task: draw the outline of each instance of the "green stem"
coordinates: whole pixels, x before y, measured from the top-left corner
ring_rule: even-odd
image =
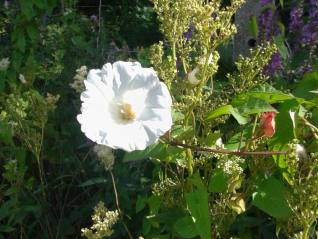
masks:
[[[192,175],[193,173],[193,158],[191,149],[187,148],[186,150],[187,160],[187,166],[189,173],[189,175]]]
[[[184,59],[182,59],[182,63],[185,74],[187,74],[187,68],[186,63]]]
[[[186,149],[191,149],[192,151],[199,152],[206,152],[220,154],[225,154],[243,156],[262,156],[281,155],[286,155],[290,152],[286,151],[240,151],[223,149],[219,149],[204,147],[199,146],[191,145],[186,144],[175,141],[168,141],[170,142],[165,141],[166,143],[174,146],[178,146],[182,147]]]
[[[310,226],[306,226],[303,232],[302,239],[309,239],[309,232]]]
[[[126,224],[123,219],[123,214],[120,208],[119,204],[119,200],[116,184],[114,176],[112,172],[112,170],[109,170],[111,177],[113,186],[113,190],[115,195],[115,200],[118,212],[119,212],[121,219],[122,222],[125,229],[127,233],[129,238],[132,239],[133,239],[133,237]]]
[[[177,68],[176,61],[177,61],[176,52],[176,41],[172,42],[172,55],[174,62],[176,68]]]
[[[246,145],[245,146],[245,150],[247,150],[249,146],[250,142],[251,142],[255,139],[254,135],[255,135],[256,128],[258,120],[258,115],[256,115],[254,121],[252,130],[251,139],[247,141]]]

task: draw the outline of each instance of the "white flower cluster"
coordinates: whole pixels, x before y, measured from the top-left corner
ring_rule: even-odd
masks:
[[[223,169],[224,173],[230,176],[233,175],[239,175],[243,173],[243,168],[239,165],[244,163],[244,159],[237,156],[229,156],[223,157],[221,156],[218,161],[217,167]]]
[[[9,58],[2,58],[0,61],[0,71],[6,71],[8,68],[10,64]]]
[[[200,81],[197,77],[197,73],[199,73],[199,68],[198,66],[194,68],[188,75],[188,80],[190,84],[195,85],[199,84],[200,82]],[[210,54],[208,60],[208,65],[209,65],[213,62],[213,58],[212,54]],[[204,59],[200,59],[199,64],[200,66],[201,64],[201,66],[205,64]]]
[[[103,202],[100,201],[96,206],[94,209],[94,213],[92,216],[93,225],[89,228],[83,228],[81,229],[82,235],[89,239],[99,239],[110,236],[113,232],[112,228],[115,223],[119,220],[119,214],[118,210],[113,211],[109,211],[105,206]]]
[[[87,68],[86,66],[82,66],[76,70],[76,75],[72,78],[74,79],[73,83],[70,84],[70,87],[74,89],[77,93],[81,93],[85,88],[84,81],[87,75]]]
[[[103,145],[95,145],[94,147],[94,151],[96,154],[98,158],[103,164],[106,171],[111,170],[113,166],[115,157],[114,156],[113,151],[110,147]]]
[[[57,95],[56,96],[51,94],[52,93],[47,93],[46,99],[47,103],[52,104],[54,104],[59,100],[60,96],[59,94]]]
[[[19,74],[19,79],[22,84],[26,84],[27,82],[24,75],[23,74]]]
[[[293,159],[297,161],[295,162],[304,161],[308,160],[308,154],[304,146],[303,145],[298,143],[298,140],[294,140],[293,142],[288,145],[288,146],[291,150],[291,153],[289,155],[290,158],[295,158]]]

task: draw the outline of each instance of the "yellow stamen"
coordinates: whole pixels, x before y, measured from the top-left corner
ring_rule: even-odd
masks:
[[[136,114],[133,110],[131,105],[127,103],[125,103],[122,105],[121,112],[120,110],[121,115],[124,120],[134,120],[136,118]]]

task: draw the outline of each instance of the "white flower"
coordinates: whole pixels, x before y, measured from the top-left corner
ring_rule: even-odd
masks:
[[[197,67],[193,69],[188,75],[188,80],[190,84],[195,85],[199,84],[201,82],[197,79],[196,74],[198,73],[199,69]]]
[[[22,84],[26,84],[27,82],[23,74],[19,74],[19,79]]]
[[[304,161],[308,159],[308,155],[306,150],[303,145],[299,144],[296,144],[296,153],[298,157],[300,160]]]
[[[110,147],[103,145],[98,145],[98,144],[94,146],[94,151],[96,154],[98,158],[103,164],[106,171],[111,170],[113,166],[115,158],[113,152],[113,151]]]
[[[0,71],[6,71],[8,68],[10,64],[9,58],[2,58],[0,61]]]
[[[189,72],[188,76],[188,80],[190,84],[194,85],[198,85],[200,82],[201,81],[197,79],[197,76],[196,76],[199,71],[199,69],[200,68],[196,67],[190,72]],[[212,63],[213,59],[212,53],[211,55],[210,53],[207,64],[210,65]],[[204,59],[202,59],[204,58],[200,59],[199,63],[200,65],[204,65],[205,63]]]
[[[87,75],[87,67],[85,66],[81,66],[80,68],[76,69],[76,75],[72,78],[74,79],[73,83],[69,84],[71,88],[72,88],[78,93],[82,92],[85,88],[84,82],[85,78]]]
[[[89,139],[99,144],[103,144],[115,149],[122,149],[126,151],[141,150],[156,142],[158,138],[170,129],[172,124],[171,111],[171,107],[172,103],[170,94],[165,84],[160,82],[155,72],[152,68],[142,68],[139,62],[126,62],[118,61],[112,65],[109,63],[105,64],[101,70],[97,69],[90,70],[85,83],[86,90],[81,95],[82,104],[81,113],[76,117],[81,125],[81,129]]]
[[[220,137],[216,140],[215,145],[217,148],[224,148],[224,145],[221,137]]]

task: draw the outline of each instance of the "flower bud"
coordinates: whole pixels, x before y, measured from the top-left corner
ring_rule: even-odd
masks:
[[[262,132],[263,136],[270,137],[271,137],[274,135],[275,131],[275,121],[276,113],[274,112],[265,112],[263,113],[262,113],[260,121],[260,128]]]
[[[308,159],[308,155],[306,150],[303,145],[299,144],[296,144],[296,153],[299,159],[299,160],[304,161]]]
[[[197,79],[196,75],[198,72],[198,68],[194,68],[189,74],[188,76],[188,80],[190,84],[195,85],[199,84],[200,81]]]

